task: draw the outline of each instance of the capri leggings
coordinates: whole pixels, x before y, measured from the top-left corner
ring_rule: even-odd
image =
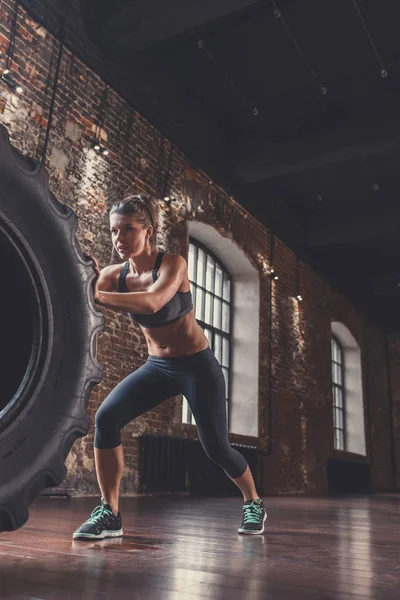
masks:
[[[180,357],[159,357],[150,355],[146,363],[119,383],[103,402],[96,414],[95,447],[99,449],[110,449],[121,445],[121,429],[129,422],[171,397],[183,393],[187,399],[195,419],[200,441],[208,457],[221,466],[230,478],[237,478],[244,474],[248,464],[241,454],[230,446],[227,433],[225,381],[222,370],[210,347],[191,355]]]

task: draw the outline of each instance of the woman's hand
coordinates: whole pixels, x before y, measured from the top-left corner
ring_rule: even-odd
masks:
[[[93,268],[96,274],[96,278],[93,282],[93,284],[94,298],[95,302],[99,302],[99,293],[98,284],[100,276],[100,270],[99,265],[97,259],[93,256],[87,253],[84,253],[85,256],[93,261]]]

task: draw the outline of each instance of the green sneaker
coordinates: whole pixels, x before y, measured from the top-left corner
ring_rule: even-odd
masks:
[[[73,539],[84,539],[88,540],[110,538],[119,537],[123,535],[122,522],[120,512],[116,517],[114,514],[110,505],[105,503],[102,497],[101,502],[101,506],[96,507],[92,512],[90,518],[81,525],[73,534]]]
[[[264,531],[264,524],[267,518],[267,515],[265,507],[261,499],[246,501],[243,506],[243,521],[237,532],[241,534],[249,534],[253,535],[262,534]]]

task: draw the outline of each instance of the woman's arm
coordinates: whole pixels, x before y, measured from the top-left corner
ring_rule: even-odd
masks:
[[[106,291],[110,292],[112,291],[116,291],[117,289],[115,278],[115,265],[111,265],[103,268],[101,271],[97,271],[98,275],[98,279],[95,283],[95,296],[98,291]]]
[[[184,257],[173,255],[165,256],[159,272],[159,277],[155,283],[150,287],[148,291],[123,293],[103,291],[98,289],[95,294],[95,300],[99,305],[121,311],[142,314],[153,314],[162,308],[175,294],[178,290],[183,280],[187,267]]]

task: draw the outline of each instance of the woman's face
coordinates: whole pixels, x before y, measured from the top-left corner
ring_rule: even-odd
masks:
[[[120,257],[125,259],[139,255],[142,253],[149,239],[147,236],[151,234],[151,227],[145,228],[136,220],[134,215],[122,215],[114,213],[110,215],[110,227],[113,245]]]

